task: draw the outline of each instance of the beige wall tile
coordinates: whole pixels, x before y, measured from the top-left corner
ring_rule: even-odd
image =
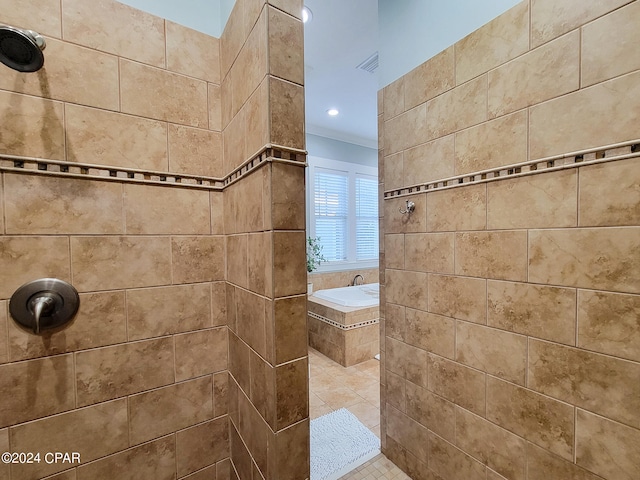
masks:
[[[304,229],[304,222],[306,217],[305,203],[304,178],[305,172],[304,168],[283,164],[275,163],[271,165],[272,173],[271,183],[277,188],[271,188],[271,204],[272,226],[273,230],[296,229]]]
[[[456,133],[455,138],[455,174],[457,175],[476,172],[497,167],[523,162],[527,161],[527,112],[523,110],[510,115],[505,116]]]
[[[431,433],[429,435],[429,468],[440,477],[447,479],[463,478],[471,480],[482,480],[486,479],[486,467],[481,463],[471,457],[448,442]]]
[[[631,360],[640,361],[640,325],[637,321],[640,316],[640,296],[624,295],[602,292],[578,290],[578,347],[624,358]]]
[[[4,429],[0,430],[0,447],[4,453],[6,451],[10,451],[9,433],[9,428]],[[3,463],[0,467],[0,474],[2,474],[4,478],[10,478],[10,464]]]
[[[428,234],[406,234],[404,240],[405,264],[409,269],[427,272],[448,273],[453,273],[454,267],[454,233],[430,233]]]
[[[223,143],[223,162],[225,175],[230,173],[244,162],[248,154],[246,152],[246,138],[245,109],[242,109],[224,128],[222,133]]]
[[[405,261],[405,235],[401,234],[387,234],[384,241],[386,250],[388,252],[385,256],[385,267],[392,269],[404,269]]]
[[[304,35],[302,22],[273,8],[269,8],[268,18],[269,26],[269,64],[270,74],[289,81],[302,85],[304,81],[303,40]]]
[[[405,77],[403,76],[386,86],[382,90],[384,99],[384,103],[386,107],[383,112],[383,117],[386,125],[386,121],[403,113],[410,109],[405,109]]]
[[[166,337],[159,339],[132,343],[79,352],[75,356],[77,385],[77,401],[79,406],[84,406],[158,387],[169,384],[174,382],[174,343],[172,338]]]
[[[488,281],[487,287],[488,307],[488,324],[494,327],[526,335],[571,345],[575,345],[576,315],[576,293],[574,289],[519,283]]]
[[[230,458],[233,465],[232,472],[232,479],[235,480],[237,479],[252,478],[252,463],[251,456],[238,432],[233,424],[231,424],[230,433]]]
[[[529,390],[490,376],[487,379],[487,419],[508,430],[562,457],[571,461],[573,457],[574,433],[574,408],[570,405],[559,402]]]
[[[405,386],[407,382],[405,382],[404,378],[389,371],[385,371],[385,383],[380,385],[381,392],[381,396],[384,389],[384,399],[383,404],[388,404],[394,407],[400,411],[408,414],[406,399],[406,390]],[[414,409],[420,408],[425,402],[422,402],[418,397],[418,393],[414,392],[413,403]],[[412,417],[424,425],[428,427],[425,423],[426,422],[421,420],[414,410]],[[421,387],[411,384],[415,390]],[[427,391],[423,389],[419,389],[422,391]]]
[[[454,359],[456,338],[455,321],[450,318],[421,311],[408,308],[406,311],[406,329],[404,337],[405,342],[416,347],[426,350],[451,359]]]
[[[233,235],[226,238],[226,255],[227,265],[226,280],[239,286],[248,288],[248,255],[247,251],[248,235]]]
[[[228,346],[227,329],[223,327],[216,329],[175,335],[175,359],[176,381],[180,381],[228,369]]]
[[[191,76],[217,84],[221,83],[219,39],[173,22],[166,20],[166,33],[167,67],[171,71]]]
[[[455,61],[456,83],[461,84],[506,62],[526,52],[529,47],[529,2],[520,2],[515,6],[459,41],[455,45]]]
[[[168,170],[167,149],[167,128],[166,123],[133,116],[70,104],[65,104],[65,119],[67,160],[78,162],[159,171]]]
[[[270,138],[272,143],[282,146],[301,149],[305,149],[304,106],[304,88],[301,86],[282,81],[272,77],[269,82],[270,108],[271,119],[270,120]]]
[[[215,191],[210,193],[211,224],[211,233],[215,235],[225,234],[224,225],[224,196],[223,192]]]
[[[1,388],[4,393],[0,413],[0,426],[7,426],[62,412],[74,408],[75,404],[73,382],[73,360],[72,355],[64,355],[17,363],[8,364],[0,366],[0,379],[2,383]],[[25,382],[26,378],[30,379],[30,383]]]
[[[116,183],[46,176],[12,174],[6,173],[5,178],[5,201],[6,233],[11,234],[114,234],[123,233],[122,186]]]
[[[185,428],[210,419],[213,415],[212,392],[212,376],[207,376],[139,394],[129,397],[129,410],[130,442],[132,446],[177,430]]]
[[[398,340],[404,341],[406,326],[405,318],[406,314],[406,307],[387,303],[385,308],[384,331],[385,335]]]
[[[454,72],[455,68],[454,59],[454,47],[451,46],[431,58],[402,77],[404,80],[404,103],[407,109],[411,108],[429,100],[438,95],[454,87],[455,83]]]
[[[213,375],[213,380],[214,412],[214,416],[226,415],[228,412],[228,402],[229,380],[229,375],[227,370]]]
[[[398,153],[384,157],[384,186],[385,190],[399,189],[405,186],[403,168],[404,163],[403,156],[403,152],[398,152]]]
[[[455,412],[456,425],[455,436],[455,445],[507,478],[515,480],[524,480],[526,476],[526,451],[527,443],[521,438],[489,422],[483,418],[477,416],[457,406]]]
[[[544,174],[528,176],[492,182],[487,185],[487,228],[492,229],[527,228],[547,228],[572,227],[577,226],[577,203],[578,175],[576,169],[572,169]]]
[[[110,478],[116,478],[124,480],[133,480],[141,478],[153,478],[159,480],[169,480],[175,478],[176,452],[175,440],[173,436],[168,436],[158,440],[138,446],[87,464],[82,464],[77,470],[77,480],[106,480]]]
[[[121,59],[120,66],[121,112],[196,127],[206,128],[208,124],[207,83],[202,81]]]
[[[427,135],[427,104],[422,104],[386,121],[384,125],[384,152],[386,156],[415,146],[435,137]]]
[[[601,478],[581,468],[574,463],[560,458],[550,453],[546,450],[528,442],[527,447],[527,471],[529,480],[545,480],[551,478],[561,478],[569,480],[599,480]]]
[[[219,85],[208,83],[208,96],[209,118],[209,129],[217,131],[222,131],[223,127],[222,122],[222,97],[221,86]]]
[[[413,308],[425,311],[428,309],[427,282],[427,274],[422,272],[417,272],[386,269],[386,299],[388,302]]]
[[[89,2],[81,0],[65,0],[62,11],[64,24],[64,40],[159,67],[165,67],[165,23],[163,19],[115,1],[103,2]]]
[[[578,89],[580,85],[580,34],[576,31],[528,53],[494,70],[489,73],[488,101],[489,117],[495,117],[521,109],[562,95]]]
[[[194,472],[223,459],[229,455],[228,417],[222,417],[182,431],[178,432],[176,436],[176,449],[177,469],[178,477]],[[217,479],[214,474],[212,478]]]
[[[631,112],[635,112],[640,96],[640,72],[635,72],[561,97],[531,108],[529,138],[530,158],[535,159],[547,156],[616,143],[637,137],[637,118]],[[572,132],[571,136],[566,134]]]
[[[191,283],[224,280],[225,260],[224,256],[225,244],[223,236],[194,236],[192,237],[172,237],[171,241],[172,257],[173,283]]]
[[[483,326],[462,322],[456,322],[456,336],[455,360],[459,362],[520,385],[525,385],[525,378],[527,362],[527,337],[497,330]]]
[[[306,249],[305,232],[274,232],[273,237],[273,275],[274,295],[277,297],[306,293]]]
[[[386,199],[383,206],[384,214],[384,233],[403,233],[426,232],[426,222],[427,206],[425,193],[420,195]],[[406,210],[406,201],[414,202],[415,206],[415,210],[411,215],[405,214],[400,214],[399,209]]]
[[[427,195],[427,231],[483,230],[486,228],[486,188],[486,183],[464,187],[432,192]]]
[[[276,368],[275,373],[275,385],[276,426],[279,431],[291,425],[308,417],[309,413],[308,399],[309,397],[309,383],[308,381],[309,369],[307,358],[300,358],[302,359],[287,363]]]
[[[243,134],[245,145],[245,151],[247,159],[251,156],[262,150],[265,146],[270,143],[270,128],[269,105],[269,79],[267,76],[249,98],[243,109],[245,110],[245,119],[246,123]]]
[[[387,337],[386,341],[385,360],[385,368],[389,371],[398,375],[419,386],[426,388],[428,380],[427,369],[427,352],[421,349],[406,344],[391,338]]]
[[[607,478],[625,480],[634,480],[640,471],[640,460],[637,454],[640,444],[640,432],[636,429],[625,426],[582,410],[578,409],[576,432],[577,441],[576,450],[576,464]]]
[[[429,455],[428,445],[429,441],[427,428],[390,406],[387,406],[387,435],[395,440],[416,456],[426,462]]]
[[[120,399],[46,418],[16,426],[10,430],[12,450],[17,451],[50,452],[78,452],[83,464],[127,448],[129,446],[127,426],[127,399]],[[70,464],[50,463],[42,462],[37,464],[14,465],[12,476],[17,479],[29,479],[38,478],[67,469]]]
[[[306,324],[307,300],[305,295],[275,300],[274,304],[273,323],[274,321],[275,363],[280,364],[307,355],[306,339],[307,331]]]
[[[4,218],[5,217],[4,206],[4,195],[3,191],[4,187],[3,188],[4,180],[4,174],[0,174],[0,232],[1,234],[5,234]]]
[[[244,9],[245,2],[235,2],[234,6],[221,36],[220,46],[221,72],[223,78],[228,72],[230,68],[245,40],[247,35],[243,19]]]
[[[638,428],[640,427],[640,417],[637,413],[640,409],[640,364],[624,360],[549,343],[531,340],[529,344],[528,385],[532,389],[613,419]]]
[[[640,293],[640,282],[638,282],[638,273],[640,269],[640,257],[636,253],[640,247],[640,228],[626,228],[555,230],[534,230],[529,232],[529,281],[537,283],[573,286],[633,293]],[[580,256],[571,255],[566,252],[581,252]]]
[[[219,132],[197,129],[170,124],[168,129],[169,135],[169,170],[173,172],[216,177],[224,177],[222,154],[222,136]]]
[[[429,390],[460,406],[480,415],[485,416],[485,374],[452,361],[434,355],[428,354],[428,386]]]
[[[248,284],[250,291],[267,296],[273,296],[273,234],[270,232],[263,232],[248,235]]]
[[[425,136],[420,135],[419,138],[426,140],[437,138],[477,124],[487,120],[487,80],[485,75],[458,86],[427,102],[426,107],[428,112],[427,117],[427,127]]]
[[[302,4],[301,0],[268,0],[268,3],[273,6],[288,13],[296,18],[301,19],[301,14]]]
[[[0,298],[9,299],[18,287],[37,278],[58,278],[65,281],[71,281],[69,262],[69,241],[67,237],[17,237],[5,236],[0,238]]]
[[[612,0],[605,2],[594,0],[571,0],[560,3],[549,0],[532,0],[531,11],[531,46],[535,47],[560,35],[574,29],[623,5],[627,4],[631,0]]]
[[[162,285],[171,283],[170,246],[169,238],[157,237],[137,237],[129,236],[103,237],[95,236],[91,237],[71,237],[71,260],[74,282],[74,286],[80,291],[90,291]]]
[[[65,160],[64,139],[63,103],[13,93],[0,91],[0,114],[3,119],[3,134],[0,140],[0,153],[58,160]]]
[[[486,296],[486,281],[482,279],[435,275],[429,275],[428,284],[429,295],[428,308],[431,312],[477,323],[486,324],[486,307],[487,303]]]
[[[26,332],[20,328],[13,322],[9,322],[9,342],[10,354],[12,361],[63,353],[125,342],[127,338],[126,326],[125,297],[124,292],[106,292],[91,294],[80,294],[80,304],[78,312],[72,323],[62,330],[49,334],[45,337],[36,336]]]
[[[425,389],[410,382],[403,382],[403,388],[406,384],[406,414],[413,419],[449,441],[453,442],[455,439],[455,408],[454,404],[432,393]]]
[[[0,364],[8,362],[9,358],[9,342],[7,334],[8,321],[9,317],[8,310],[8,302],[4,301],[0,301]]]
[[[61,15],[60,2],[56,0],[26,0],[20,3],[19,7],[11,0],[2,0],[0,3],[0,11],[2,11],[3,23],[21,28],[33,29],[43,35],[52,36],[57,38],[61,38]]]
[[[636,186],[640,185],[640,172],[637,165],[637,159],[626,160],[586,166],[579,170],[580,183],[579,198],[579,226],[640,225],[640,189]]]
[[[250,392],[251,379],[250,376],[250,348],[232,332],[229,333],[229,372],[234,379],[229,381],[233,384],[237,382],[240,387],[246,392]],[[231,402],[230,413],[233,413],[233,402]]]
[[[456,233],[456,265],[455,272],[459,275],[477,276],[498,279],[521,281],[526,280],[527,272],[526,258],[527,238],[527,231],[506,231],[500,232]],[[509,252],[508,257],[503,254]]]
[[[275,459],[274,460],[277,478],[285,480],[293,480],[297,478],[307,478],[310,472],[309,431],[309,421],[305,420],[293,426],[277,433],[275,445],[276,445]]]

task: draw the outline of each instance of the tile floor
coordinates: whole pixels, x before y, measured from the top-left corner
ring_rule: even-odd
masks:
[[[352,413],[377,436],[380,437],[380,423],[379,408],[380,404],[379,377],[379,360],[372,359],[354,366],[345,368],[314,349],[309,348],[310,380],[310,418],[314,419],[339,408],[346,408]],[[376,479],[399,480],[411,479],[382,454],[377,456],[341,478],[340,480],[372,480]]]

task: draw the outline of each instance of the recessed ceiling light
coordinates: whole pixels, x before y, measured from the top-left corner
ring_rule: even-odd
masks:
[[[302,19],[303,23],[307,23],[312,20],[313,15],[311,10],[306,6],[303,6],[302,13]]]
[[[327,114],[331,116],[337,116],[339,114],[339,110],[335,109],[336,108],[332,108],[327,110]]]

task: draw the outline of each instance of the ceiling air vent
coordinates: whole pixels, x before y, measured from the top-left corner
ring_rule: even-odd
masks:
[[[370,73],[374,73],[374,72],[378,67],[378,52],[377,51],[358,65],[356,68],[364,70]]]

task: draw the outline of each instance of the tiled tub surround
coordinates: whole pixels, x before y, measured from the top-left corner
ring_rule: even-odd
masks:
[[[640,60],[637,51],[640,2],[624,0],[604,3],[595,1],[559,3],[545,0],[526,0],[385,88],[379,95],[380,187],[386,194],[381,222],[384,242],[381,248],[382,451],[415,479],[483,479],[538,480],[548,478],[626,480],[640,478],[640,408],[640,358],[638,354],[640,303],[640,158],[637,113],[640,109]],[[417,207],[411,217],[397,213],[408,199]]]
[[[364,280],[360,280],[357,282],[366,284],[371,283],[377,283],[379,280],[379,268],[371,268],[373,269],[339,271],[335,272],[317,273],[308,273],[307,278],[308,283],[312,283],[314,291],[325,289],[338,288],[348,286],[353,284],[354,278],[357,274],[361,274]]]

